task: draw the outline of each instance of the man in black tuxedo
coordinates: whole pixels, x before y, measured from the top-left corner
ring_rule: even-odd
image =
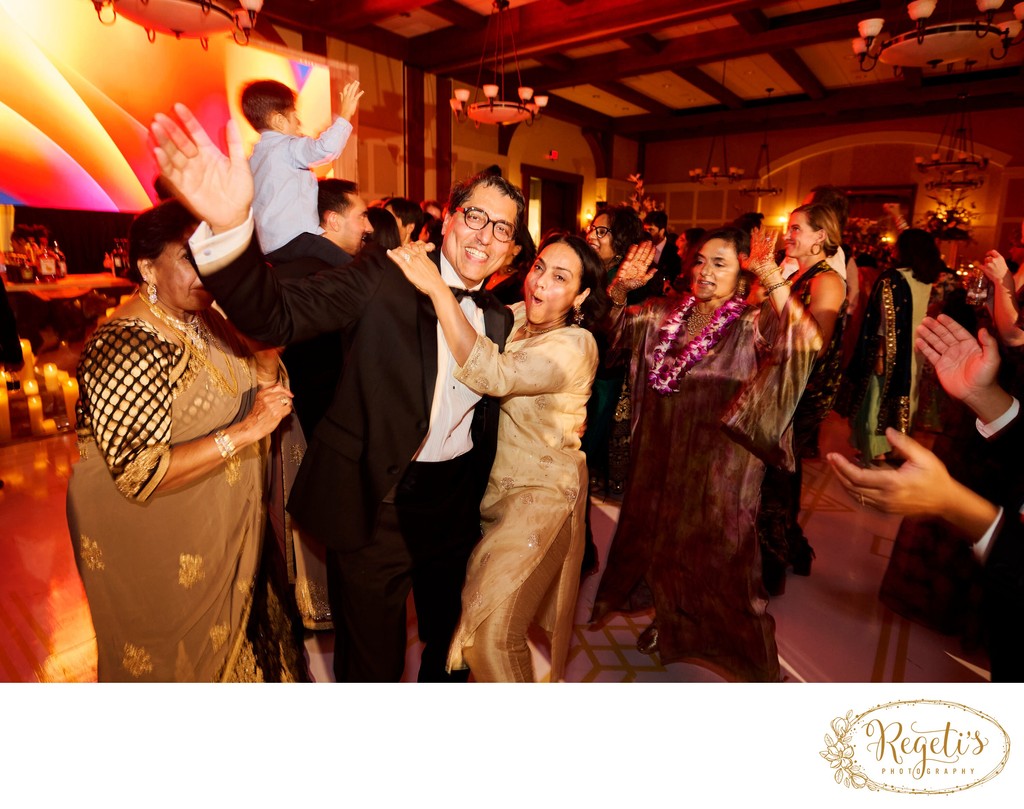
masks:
[[[158,115],[152,127],[158,163],[178,195],[204,222],[190,242],[204,283],[239,329],[262,342],[283,345],[331,330],[344,330],[348,344],[344,369],[329,410],[315,430],[287,506],[298,523],[328,547],[329,596],[336,628],[335,675],[338,681],[397,681],[403,673],[406,642],[405,601],[412,587],[423,648],[419,680],[465,679],[465,673],[445,674],[448,646],[459,616],[466,561],[480,536],[479,505],[496,448],[498,403],[480,398],[452,378],[453,361],[428,298],[418,293],[380,247],[366,248],[343,272],[282,279],[269,271],[252,233],[252,180],[235,124],[228,122],[229,155],[225,158],[186,107],[175,107],[187,133],[168,116]],[[522,192],[500,177],[478,175],[454,187],[444,223],[440,271],[452,287],[478,292],[489,275],[505,263],[514,241],[502,240],[524,224]],[[460,304],[480,330],[502,347],[512,324],[511,312],[487,296],[465,297]],[[479,231],[466,223],[466,210],[481,212],[487,221]]]
[[[647,212],[644,221],[644,226],[655,246],[655,258],[653,265],[657,268],[664,284],[673,284],[679,275],[682,265],[681,259],[675,247],[677,238],[676,234],[668,232],[667,227],[668,223],[666,212],[659,210]]]
[[[300,278],[330,269],[339,273],[344,272],[362,245],[364,237],[373,230],[366,215],[367,207],[354,182],[335,178],[327,178],[318,181],[318,211],[321,233],[308,235],[307,244],[318,243],[319,247],[306,257],[320,260],[292,261],[273,267],[279,278]],[[329,408],[343,367],[344,335],[339,332],[326,332],[307,340],[287,346],[281,357],[288,371],[294,408],[305,436],[312,437],[316,427]]]
[[[979,432],[990,441],[990,452],[1007,479],[1002,503],[990,502],[951,477],[942,461],[910,437],[890,428],[885,435],[905,460],[898,470],[878,468],[861,469],[835,452],[827,456],[843,486],[863,505],[889,513],[917,516],[941,516],[971,540],[975,555],[983,565],[985,631],[993,681],[1024,681],[1024,646],[1019,639],[1024,616],[1024,477],[1019,450],[1024,446],[1024,417],[1020,413],[1020,402],[995,381],[1000,361],[997,342],[982,329],[977,340],[953,319],[941,314],[937,320],[927,317],[917,331],[916,346],[933,366],[945,391],[975,411]]]

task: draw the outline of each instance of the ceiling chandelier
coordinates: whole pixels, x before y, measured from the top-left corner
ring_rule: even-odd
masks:
[[[1024,42],[1020,34],[1024,17],[1024,2],[1016,3],[1012,10],[1016,19],[995,24],[994,15],[1004,5],[1004,0],[975,0],[979,16],[973,20],[930,22],[938,0],[916,0],[907,4],[907,13],[914,26],[910,30],[895,36],[883,32],[887,20],[881,18],[868,18],[858,24],[858,36],[851,41],[862,71],[869,72],[880,61],[893,66],[898,71],[904,67],[935,68],[943,65],[952,72],[957,62],[982,59],[988,55],[997,60],[1005,58],[1010,47]]]
[[[967,95],[962,93],[959,97],[959,110],[948,116],[932,153],[928,158],[916,157],[915,164],[922,173],[934,173],[938,177],[924,184],[927,190],[965,191],[981,187],[986,180],[982,173],[987,169],[989,158],[976,154],[970,116],[966,103]]]
[[[513,31],[505,16],[510,4],[508,0],[494,0],[491,14],[488,21],[472,103],[470,103],[470,90],[466,88],[456,88],[449,104],[457,121],[473,120],[478,127],[480,123],[500,125],[524,122],[531,126],[534,119],[548,103],[548,95],[534,95],[534,88],[523,85]],[[506,29],[512,46],[511,55],[518,82],[517,98],[509,99],[505,91],[506,71],[505,33]],[[492,82],[481,86],[485,61],[492,63]],[[488,47],[494,33],[493,45],[488,57]],[[484,99],[478,100],[481,91]]]
[[[771,173],[768,143],[768,121],[766,117],[764,139],[760,148],[754,173],[757,178],[750,187],[741,189],[740,193],[745,196],[760,198],[764,196],[774,196],[782,193],[782,188],[768,184]],[[769,102],[774,88],[765,88]],[[763,182],[762,186],[761,175],[762,165],[764,169]]]
[[[119,15],[142,26],[150,42],[154,42],[158,32],[176,37],[199,39],[204,50],[208,48],[209,36],[231,33],[237,44],[248,45],[258,14],[264,4],[262,0],[175,0],[92,0],[100,22],[106,25],[113,25]]]
[[[713,135],[705,167],[695,167],[688,172],[691,182],[717,186],[720,179],[730,183],[736,182],[742,179],[745,171],[735,166],[728,165],[726,137],[723,130],[722,137],[722,163],[718,165],[713,165],[715,147],[718,136],[717,132]],[[723,62],[722,78],[721,83],[724,88],[727,62]]]

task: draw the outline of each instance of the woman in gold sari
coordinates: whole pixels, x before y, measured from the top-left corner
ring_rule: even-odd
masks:
[[[141,290],[99,327],[85,346],[77,371],[82,394],[77,413],[80,455],[68,487],[67,514],[74,551],[96,629],[100,681],[200,681],[261,679],[270,674],[261,668],[246,629],[256,592],[265,518],[264,489],[267,437],[291,410],[291,394],[279,381],[279,363],[273,351],[254,355],[228,323],[215,310],[192,265],[185,241],[197,223],[181,204],[171,200],[138,216],[130,230],[130,263]],[[297,658],[275,642],[271,654],[294,662]],[[275,670],[272,678],[295,676],[295,671]]]

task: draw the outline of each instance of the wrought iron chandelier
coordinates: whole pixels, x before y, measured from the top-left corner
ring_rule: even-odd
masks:
[[[771,173],[770,160],[768,144],[768,122],[766,118],[764,138],[759,151],[754,173],[756,178],[751,186],[741,189],[740,193],[745,196],[760,198],[764,196],[774,196],[783,192],[781,187],[769,185],[769,180]],[[769,101],[774,88],[765,88]],[[761,172],[764,168],[763,183]]]
[[[988,168],[989,158],[976,153],[966,93],[959,96],[959,109],[948,116],[933,151],[928,158],[916,157],[915,164],[921,173],[934,173],[938,177],[924,184],[927,190],[965,191],[981,187],[986,182],[983,172]]]
[[[262,0],[192,0],[92,0],[99,20],[106,25],[112,25],[121,16],[143,27],[150,42],[154,42],[158,32],[179,38],[199,39],[204,50],[208,48],[209,36],[230,33],[237,44],[248,45],[258,14],[264,5]]]
[[[513,31],[505,16],[510,4],[509,0],[494,0],[491,14],[488,21],[473,99],[470,103],[470,90],[466,88],[456,88],[449,103],[457,121],[473,120],[478,127],[480,123],[502,125],[525,122],[530,126],[549,101],[548,95],[535,95],[532,87],[523,85]],[[505,36],[506,30],[511,44],[511,59],[514,63],[518,86],[516,98],[510,98],[506,93],[506,61]],[[481,85],[485,62],[490,62],[492,69],[492,81]],[[485,99],[478,100],[481,92]]]
[[[713,135],[705,167],[695,167],[689,171],[690,181],[702,184],[717,186],[720,179],[731,184],[742,179],[745,171],[735,166],[730,166],[728,162],[726,137],[724,130],[721,136],[722,144],[722,163],[718,165],[713,165],[715,147],[718,136],[717,132]],[[727,62],[723,62],[721,85],[725,86],[725,79]]]
[[[851,41],[862,72],[872,71],[879,61],[892,65],[898,73],[903,67],[945,67],[952,71],[958,62],[981,59],[988,55],[997,60],[1005,58],[1011,46],[1024,42],[1021,32],[1024,15],[1024,1],[1013,5],[1014,20],[994,23],[995,15],[1004,4],[1004,0],[975,0],[979,15],[973,20],[931,22],[938,0],[916,0],[907,4],[907,13],[914,26],[909,31],[893,36],[882,33],[887,21],[883,18],[868,18],[858,24],[858,36]]]

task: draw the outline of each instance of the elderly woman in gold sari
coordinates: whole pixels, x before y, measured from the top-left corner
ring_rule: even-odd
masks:
[[[279,362],[274,351],[255,354],[215,310],[192,265],[185,241],[198,223],[180,203],[171,200],[139,215],[130,228],[130,262],[141,290],[99,327],[84,348],[78,368],[81,396],[78,411],[80,461],[75,465],[67,496],[67,516],[75,554],[96,629],[100,681],[206,681],[293,678],[299,656],[272,641],[275,672],[266,671],[246,630],[256,593],[265,519],[264,490],[268,436],[291,410],[291,394],[279,381]]]

